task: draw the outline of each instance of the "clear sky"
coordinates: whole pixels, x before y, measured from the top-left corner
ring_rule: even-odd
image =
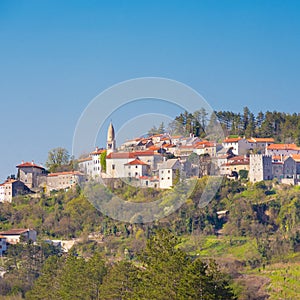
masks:
[[[121,81],[137,77],[154,76],[171,78],[187,84],[202,94],[214,109],[240,111],[247,105],[253,112],[272,110],[298,112],[300,89],[299,79],[300,61],[300,1],[256,1],[202,0],[192,1],[110,1],[0,0],[0,87],[1,111],[0,181],[16,171],[14,166],[23,160],[45,163],[49,149],[62,145],[71,151],[74,128],[81,113],[92,98],[108,87]]]

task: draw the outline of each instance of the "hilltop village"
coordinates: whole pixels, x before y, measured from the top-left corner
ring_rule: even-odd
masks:
[[[296,185],[300,180],[300,148],[295,144],[275,144],[273,138],[261,138],[227,137],[220,143],[199,138],[192,135],[188,137],[180,136],[173,136],[167,133],[129,140],[117,147],[114,126],[110,123],[107,134],[106,149],[97,148],[85,157],[78,159],[78,169],[70,171],[50,173],[42,166],[34,163],[34,161],[17,164],[17,176],[10,176],[4,183],[0,184],[0,202],[11,202],[14,196],[21,194],[45,192],[49,193],[56,190],[66,189],[89,180],[96,180],[100,178],[107,180],[120,179],[126,180],[135,186],[165,189],[171,188],[177,182],[183,178],[201,177],[207,175],[219,175],[234,179],[244,178],[254,183],[264,180],[272,180],[276,178],[280,183]]]

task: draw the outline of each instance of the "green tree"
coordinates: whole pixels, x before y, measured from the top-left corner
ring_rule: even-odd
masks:
[[[100,161],[102,173],[103,172],[105,173],[106,171],[106,160],[107,152],[106,150],[104,151],[100,154]]]
[[[70,155],[67,149],[60,147],[52,149],[48,153],[48,158],[46,162],[46,166],[50,172],[55,172],[64,170],[68,168],[70,168]]]
[[[35,282],[33,287],[30,291],[26,293],[26,299],[31,300],[46,300],[59,299],[60,297],[59,292],[58,294],[59,288],[59,278],[62,266],[63,266],[63,258],[55,256],[50,256],[46,261],[44,265],[42,270],[41,275]]]
[[[138,283],[139,279],[137,275],[138,271],[137,267],[136,267],[130,262],[126,261],[122,261],[113,265],[109,270],[107,276],[104,277],[102,285],[100,287],[100,299],[107,300],[117,300],[134,299],[134,290]]]

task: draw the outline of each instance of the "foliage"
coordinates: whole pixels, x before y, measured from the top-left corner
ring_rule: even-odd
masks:
[[[106,158],[107,152],[106,150],[104,151],[100,154],[100,161],[102,173],[103,171],[105,174],[106,170]]]
[[[50,172],[54,172],[65,171],[72,169],[73,166],[70,160],[70,155],[67,149],[60,147],[52,149],[48,153],[48,157],[46,162],[46,166]]]

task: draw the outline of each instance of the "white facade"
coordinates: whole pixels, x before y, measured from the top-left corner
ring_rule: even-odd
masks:
[[[222,146],[226,149],[232,148],[232,152],[236,155],[243,155],[247,153],[247,152],[251,147],[248,141],[244,138],[228,138],[223,141]]]
[[[124,169],[125,176],[131,178],[135,178],[139,179],[140,177],[148,175],[150,169],[148,164],[137,159],[134,160],[124,165],[125,171]]]
[[[20,242],[21,241],[21,237],[23,237],[25,241],[26,241],[30,240],[34,242],[36,241],[37,233],[35,230],[29,229],[12,229],[6,231],[0,232],[0,235],[6,238],[7,243],[12,244],[16,244]]]
[[[176,159],[170,159],[166,161],[159,165],[159,184],[160,188],[164,189],[168,189],[174,185],[174,181],[178,175],[178,171],[180,174],[181,166],[180,162]]]
[[[94,171],[93,173],[94,167],[93,161],[92,157],[86,157],[88,158],[80,159],[78,161],[78,167],[79,171],[85,174],[89,177],[93,177]]]
[[[125,174],[126,168],[125,170],[124,165],[136,159],[136,158],[132,153],[128,152],[117,152],[115,153],[111,153],[107,156],[106,161],[106,177],[109,178],[123,178],[127,177],[126,172]]]

